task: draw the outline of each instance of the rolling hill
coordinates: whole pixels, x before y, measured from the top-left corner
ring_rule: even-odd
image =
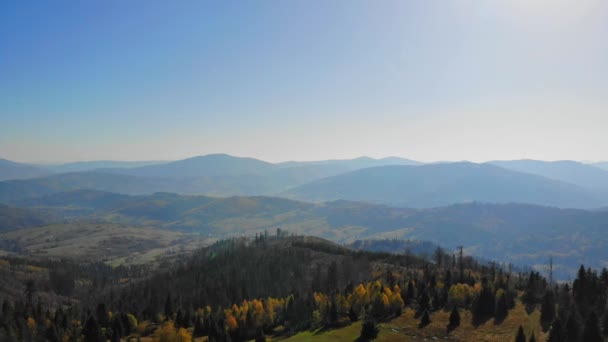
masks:
[[[134,226],[144,226],[196,233],[215,238],[245,235],[251,236],[267,231],[273,234],[278,227],[291,233],[315,235],[342,243],[365,239],[391,239],[428,241],[453,249],[462,244],[472,254],[489,259],[499,259],[521,265],[535,265],[541,268],[552,255],[556,264],[556,275],[571,276],[582,262],[598,268],[608,262],[608,254],[604,248],[608,241],[605,233],[608,228],[608,211],[593,211],[520,204],[497,204],[467,203],[429,209],[407,209],[358,202],[340,201],[316,204],[271,197],[237,197],[221,198],[202,196],[188,196],[164,193],[136,196],[128,196],[90,191],[74,191],[25,201],[19,205],[76,221],[110,222]],[[397,244],[393,252],[403,253],[402,245]]]
[[[0,251],[10,254],[23,255],[36,258],[51,259],[70,259],[82,262],[104,262],[112,264],[141,264],[148,263],[180,253],[188,252],[209,244],[211,242],[199,236],[148,227],[135,227],[126,225],[102,223],[74,222],[72,223],[55,224],[0,233]]]
[[[6,180],[17,179],[25,179],[38,177],[48,175],[52,173],[51,171],[42,168],[27,164],[13,162],[5,159],[0,159],[0,181]]]
[[[577,185],[597,194],[602,195],[608,194],[608,171],[596,166],[573,161],[556,161],[550,162],[534,160],[513,160],[511,161],[494,161],[489,163],[511,170],[533,174]]]
[[[75,172],[92,171],[102,169],[127,168],[141,167],[143,166],[167,163],[167,161],[121,161],[101,160],[96,161],[89,161],[75,162],[53,165],[41,165],[38,167],[50,170],[57,173],[68,173]]]
[[[262,161],[252,158],[244,158],[236,157],[225,154],[213,154],[209,155],[195,157],[163,164],[144,166],[126,169],[125,168],[104,170],[104,171],[141,177],[154,178],[177,178],[182,179],[223,176],[228,175],[261,174],[269,171],[275,168],[273,164]]]
[[[350,171],[365,168],[390,165],[421,165],[422,163],[409,159],[396,157],[390,157],[378,159],[367,157],[358,157],[360,158],[348,159],[343,159],[315,161],[298,161],[300,162],[293,161],[276,164],[279,166],[284,167],[320,166],[323,165],[338,167],[344,170]]]
[[[80,189],[89,189],[116,192],[127,194],[150,194],[156,192],[170,192],[188,194],[202,194],[214,196],[234,196],[273,195],[312,181],[347,172],[355,168],[373,164],[382,165],[386,163],[404,163],[410,161],[392,158],[378,160],[370,158],[361,158],[350,160],[311,162],[298,162],[279,164],[273,164],[251,158],[242,158],[221,154],[196,157],[168,163],[134,167],[126,167],[103,169],[92,171],[64,173],[25,182],[0,183],[0,202],[9,203],[26,198],[46,195],[58,192]],[[106,162],[89,162],[87,166],[104,164]],[[78,169],[81,165],[76,164],[65,167]]]
[[[60,174],[32,179],[22,180],[13,180],[0,182],[0,203],[10,204],[28,198],[38,197],[71,190],[88,189],[120,193],[125,194],[146,194],[161,191],[176,191],[178,192],[189,189],[187,182],[172,181],[161,179],[148,179],[131,176],[93,172],[83,172],[81,173],[72,173]]]
[[[60,221],[58,217],[52,212],[47,212],[40,210],[20,208],[11,207],[0,204],[0,232],[11,230],[16,230],[24,228],[40,226]]]
[[[447,163],[416,166],[387,166],[363,169],[340,175],[330,177],[297,187],[282,194],[286,197],[309,201],[328,201],[341,199],[410,207],[430,207],[475,201],[495,203],[504,203],[515,202],[577,208],[588,208],[599,207],[606,202],[584,189],[575,185],[538,176],[509,170],[488,164],[464,163]]]

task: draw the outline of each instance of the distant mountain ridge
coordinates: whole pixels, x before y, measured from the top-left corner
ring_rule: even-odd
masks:
[[[365,157],[351,160],[338,160],[314,162],[292,162],[284,164],[274,164],[251,158],[234,157],[226,154],[215,154],[196,157],[173,162],[135,167],[112,168],[81,172],[61,173],[40,179],[34,179],[26,181],[13,181],[0,184],[0,202],[8,203],[30,197],[44,196],[52,193],[80,189],[88,189],[115,192],[126,194],[150,194],[156,192],[171,192],[189,194],[202,194],[216,196],[230,196],[273,195],[302,184],[329,176],[340,174],[365,165],[392,163],[411,163],[405,159],[391,158],[379,160]]]
[[[363,158],[358,160],[272,164],[250,158],[239,158],[226,155],[210,155],[164,164],[130,168],[60,174],[26,180],[0,181],[0,203],[10,204],[16,201],[72,190],[87,189],[134,195],[162,192],[216,196],[284,196],[295,199],[317,202],[330,201],[340,199],[398,206],[423,208],[476,201],[494,203],[505,203],[514,202],[577,208],[598,208],[608,204],[608,194],[562,181],[524,172],[510,170],[489,163],[477,164],[467,162],[412,165],[385,165],[348,171],[350,167],[357,167],[371,163],[408,163],[400,159],[378,160]],[[605,172],[597,168],[589,167],[601,176]],[[603,177],[596,177],[591,180],[601,182]]]
[[[574,184],[584,188],[599,195],[608,195],[608,170],[605,170],[595,165],[591,165],[573,161],[552,161],[552,162],[533,160],[512,160],[510,161],[492,161],[491,164],[515,171],[539,175],[544,177]]]
[[[52,173],[51,171],[42,168],[27,164],[14,162],[4,159],[0,159],[0,181],[14,179],[20,179],[33,178],[42,176],[46,176]]]
[[[101,169],[120,168],[130,168],[150,165],[167,163],[167,161],[122,161],[102,160],[97,161],[86,161],[47,165],[38,165],[38,167],[50,170],[57,173],[68,173],[75,172],[92,171]]]
[[[454,203],[473,202],[506,203],[513,202],[577,208],[592,208],[600,206],[606,202],[592,193],[576,185],[526,173],[513,171],[489,164],[477,164],[467,162],[455,163],[427,164],[419,166],[386,166],[362,169],[312,182],[282,193],[289,198],[311,201],[328,201],[340,199],[412,207],[428,207],[448,205]]]

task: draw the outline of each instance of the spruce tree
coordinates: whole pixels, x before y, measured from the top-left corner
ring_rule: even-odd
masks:
[[[374,340],[377,336],[379,332],[379,330],[376,325],[375,321],[368,319],[363,323],[361,331],[360,339],[363,341],[369,341]]]
[[[259,327],[257,330],[256,335],[255,342],[264,342],[266,341],[266,337],[264,331],[262,327]]]
[[[548,337],[547,342],[565,342],[566,340],[561,321],[558,316],[554,321],[551,326],[551,329]]]
[[[352,306],[351,306],[348,313],[348,316],[352,323],[358,321],[358,315],[355,311]]]
[[[569,342],[576,342],[578,341],[580,332],[579,331],[579,324],[576,318],[574,313],[571,313],[566,325],[566,335],[567,339],[565,339]]]
[[[90,315],[83,328],[82,333],[84,338],[83,341],[86,342],[100,342],[106,340],[102,336],[101,330],[99,325],[96,319],[93,315]]]
[[[431,322],[428,310],[425,310],[421,318],[421,320],[419,326],[420,328],[424,327],[431,323]]]
[[[419,299],[418,301],[419,305],[419,310],[420,312],[427,311],[429,308],[430,310],[430,299],[426,290],[423,290],[422,294]]]
[[[517,335],[515,339],[515,342],[526,342],[526,338],[523,329],[524,328],[520,325],[518,330]]]
[[[604,310],[604,313],[602,321],[602,331],[605,337],[608,338],[608,308]]]
[[[508,314],[508,305],[506,295],[504,292],[497,299],[495,314],[495,318],[500,319],[504,319]]]
[[[602,342],[603,340],[599,328],[599,324],[597,316],[595,312],[591,312],[591,313],[586,321],[585,325],[585,329],[583,335],[583,341],[588,342]]]
[[[171,295],[172,294],[168,293],[166,299],[164,307],[164,313],[167,320],[171,320],[173,317],[173,311],[172,304]]]
[[[541,315],[540,319],[542,324],[547,325],[554,320],[555,316],[555,301],[553,293],[550,289],[544,293],[546,294],[542,297],[541,311]]]
[[[453,329],[459,326],[460,324],[460,316],[458,308],[455,306],[454,306],[451,312],[449,319],[449,323],[448,327],[449,329]]]

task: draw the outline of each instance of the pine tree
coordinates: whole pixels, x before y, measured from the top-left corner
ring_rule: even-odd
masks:
[[[526,342],[526,337],[523,330],[523,327],[520,325],[518,330],[516,338],[515,337],[515,342]]]
[[[97,321],[93,315],[90,315],[82,331],[83,336],[84,338],[83,342],[99,342],[106,340],[102,337],[101,330]]]
[[[591,312],[585,324],[585,329],[583,335],[583,341],[588,342],[602,342],[603,340],[599,328],[599,324],[597,316],[595,312]]]
[[[498,297],[496,304],[495,317],[498,319],[504,319],[508,314],[508,305],[506,295],[504,292]]]
[[[418,301],[419,305],[419,308],[420,312],[429,310],[430,308],[430,299],[426,290],[423,290],[422,294],[419,299]]]
[[[257,330],[256,335],[255,342],[264,342],[266,341],[266,337],[264,331],[262,327],[259,327]]]
[[[173,319],[172,318],[173,314],[172,302],[170,293],[168,293],[166,299],[164,307],[164,313],[167,320]]]
[[[579,324],[576,318],[574,313],[571,313],[566,326],[566,335],[567,339],[565,339],[569,342],[576,342],[578,341],[580,332],[579,331]]]
[[[562,323],[558,316],[554,321],[551,326],[551,328],[547,342],[565,342],[566,340],[563,330]]]
[[[97,306],[96,311],[96,315],[98,323],[100,327],[108,327],[109,325],[109,316],[104,303],[99,303]]]
[[[193,337],[200,337],[204,335],[205,334],[205,330],[203,321],[202,317],[199,317],[198,314],[195,318],[194,330],[193,331]]]
[[[411,279],[408,283],[407,290],[407,299],[413,299],[415,296],[415,288],[412,280]]]
[[[352,323],[358,321],[358,315],[355,311],[352,306],[351,306],[348,313],[348,316]]]
[[[604,310],[604,313],[602,321],[602,331],[604,335],[604,336],[608,338],[608,308]]]
[[[379,332],[379,330],[376,325],[375,321],[371,320],[366,320],[363,324],[362,326],[360,338],[363,341],[369,341],[374,340],[377,336]]]
[[[554,320],[555,316],[555,301],[553,293],[551,290],[548,290],[543,297],[541,307],[541,315],[540,319],[542,324],[547,325]]]
[[[458,308],[455,305],[452,309],[449,319],[449,323],[448,327],[449,329],[453,329],[459,326],[460,324],[460,316]]]
[[[420,328],[424,327],[431,323],[431,322],[428,310],[425,310],[421,318],[421,320],[419,326]]]

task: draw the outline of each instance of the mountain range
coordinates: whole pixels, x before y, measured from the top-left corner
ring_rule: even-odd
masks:
[[[13,162],[5,159],[0,159],[0,181],[6,180],[17,179],[24,179],[38,177],[47,175],[51,174],[51,172],[42,168],[35,166],[27,164]]]
[[[560,207],[583,208],[598,207],[605,203],[602,197],[577,185],[528,173],[514,171],[488,164],[461,163],[428,164],[419,166],[386,166],[363,169],[315,181],[287,191],[283,195],[290,198],[312,201],[327,201],[339,199],[413,207],[430,207],[477,201],[496,203],[507,203],[514,202],[540,204]]]
[[[477,201],[495,203],[526,203],[569,208],[598,208],[608,205],[608,171],[598,166],[571,161],[547,162],[530,160],[498,161],[480,164],[461,162],[425,164],[402,158],[375,159],[366,157],[347,160],[271,163],[252,158],[236,157],[224,154],[214,154],[170,162],[90,162],[69,164],[53,169],[4,161],[0,165],[0,179],[20,177],[0,182],[0,203],[10,204],[19,200],[79,189],[88,189],[135,195],[165,192],[214,196],[284,196],[292,199],[320,202],[342,199],[398,206],[422,208]],[[66,173],[60,170],[81,170]],[[14,171],[20,168],[27,171]]]

